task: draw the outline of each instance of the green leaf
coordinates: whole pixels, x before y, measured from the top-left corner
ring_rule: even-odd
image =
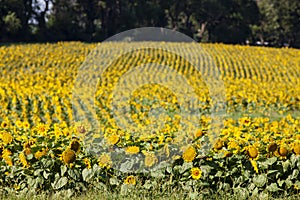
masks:
[[[148,190],[149,189],[152,187],[152,184],[150,180],[147,180],[143,186],[144,188]]]
[[[288,180],[285,180],[286,185],[288,188],[292,186],[293,184],[293,183],[290,179],[286,179]]]
[[[283,187],[282,186],[285,181],[283,180],[278,179],[277,182],[279,187]]]
[[[271,192],[275,192],[281,190],[280,187],[279,189],[276,183],[273,183],[269,185],[269,187],[268,185],[266,189]]]
[[[85,168],[82,172],[82,174],[83,180],[87,182],[91,180],[94,174],[92,169],[89,169]]]
[[[181,172],[181,174],[190,169],[193,167],[193,163],[191,162],[184,162],[179,171],[180,174]]]
[[[68,172],[68,174],[72,179],[77,180],[77,177],[73,169],[69,169]]]
[[[292,175],[291,174],[291,179],[297,179],[299,174],[299,170],[298,169],[294,169]]]
[[[61,177],[61,178],[57,180],[59,181],[54,182],[56,183],[52,185],[53,187],[53,189],[59,189],[66,185],[68,181],[67,177]]]
[[[272,165],[277,161],[277,157],[270,157],[272,158],[268,158],[265,162],[266,164],[271,166]]]
[[[61,169],[60,167],[61,171],[61,176],[65,176],[64,175],[67,170],[67,166],[65,165],[61,165]]]
[[[115,177],[111,177],[109,180],[110,184],[113,185],[119,185],[118,179]]]
[[[282,162],[283,172],[289,171],[288,170],[290,165],[290,161],[289,160],[285,160],[287,161]]]
[[[51,173],[46,173],[48,172],[44,170],[43,173],[43,175],[45,179],[49,179],[48,178],[50,174]]]
[[[122,163],[120,167],[120,171],[123,172],[129,172],[133,166],[133,161],[127,161],[123,163]]]
[[[261,175],[255,176],[253,179],[253,183],[258,187],[262,187],[266,184],[267,180],[267,176],[263,174]]]

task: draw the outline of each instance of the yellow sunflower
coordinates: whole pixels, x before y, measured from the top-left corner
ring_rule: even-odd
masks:
[[[138,146],[130,146],[126,148],[125,151],[127,154],[135,154],[139,153],[140,149]]]
[[[5,145],[6,145],[10,144],[13,140],[13,136],[9,133],[5,131],[2,133],[2,140]]]
[[[194,147],[190,146],[184,151],[184,152],[182,156],[183,160],[186,162],[191,162],[195,159],[196,155],[196,151]]]
[[[26,156],[22,153],[19,154],[19,158],[20,162],[24,165],[22,166],[25,167],[25,168],[29,166],[28,161],[27,163]]]
[[[110,168],[112,164],[112,162],[109,154],[105,153],[104,153],[102,154],[101,154],[98,160],[98,163],[100,167],[103,167]]]
[[[202,173],[201,169],[197,167],[193,167],[191,170],[191,177],[196,180],[200,179],[202,175]]]
[[[129,176],[128,175],[124,181],[125,184],[130,185],[135,185],[136,183],[136,178],[132,175]]]
[[[154,165],[158,160],[154,153],[147,153],[149,152],[145,153],[145,165],[146,167],[150,167]]]

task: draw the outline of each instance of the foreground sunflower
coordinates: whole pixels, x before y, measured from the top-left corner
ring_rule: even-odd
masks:
[[[74,162],[76,158],[76,155],[74,151],[70,149],[66,149],[62,154],[62,160],[64,164],[69,164]]]
[[[136,180],[134,176],[132,175],[129,176],[128,175],[124,181],[125,184],[130,185],[135,185],[136,184]]]
[[[191,169],[191,177],[196,180],[200,179],[202,175],[202,172],[200,168],[196,167],[195,167]]]

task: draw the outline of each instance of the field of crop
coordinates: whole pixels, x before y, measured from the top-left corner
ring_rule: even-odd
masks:
[[[124,195],[138,190],[142,193],[149,191],[180,191],[192,198],[205,197],[212,194],[238,194],[240,199],[255,196],[265,198],[271,195],[299,194],[300,184],[300,50],[292,49],[281,49],[217,44],[201,44],[201,56],[199,52],[200,44],[182,43],[114,43],[88,44],[76,42],[64,42],[52,44],[27,44],[0,46],[0,194],[15,192],[19,194],[34,192],[62,193],[69,196],[93,189],[111,192],[116,191]],[[108,68],[102,71],[100,66],[107,61],[111,61]],[[139,50],[130,51],[131,46]],[[101,76],[94,75],[101,71]]]

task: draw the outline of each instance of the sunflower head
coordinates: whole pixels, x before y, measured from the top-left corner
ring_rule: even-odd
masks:
[[[296,143],[294,143],[293,148],[293,150],[294,154],[299,155],[300,155],[300,143],[298,142]]]
[[[112,162],[109,154],[105,153],[104,153],[101,155],[100,156],[98,160],[98,163],[100,167],[103,167],[110,168],[110,167],[112,164]]]
[[[7,145],[10,144],[13,140],[13,136],[8,132],[4,131],[2,134],[2,139],[3,143]]]
[[[78,151],[79,153],[80,148],[80,144],[78,140],[73,140],[70,144],[70,149],[77,153]]]
[[[222,140],[218,139],[214,145],[214,149],[217,150],[218,150],[222,149],[223,145],[224,145]]]
[[[268,147],[268,151],[271,152],[275,152],[276,151],[278,146],[277,145],[275,142],[273,142],[269,144]]]
[[[196,167],[195,167],[191,169],[191,177],[196,180],[200,179],[202,175],[202,172],[200,168]]]
[[[279,155],[284,157],[287,156],[288,152],[288,150],[286,146],[280,146],[278,151]]]
[[[74,151],[70,149],[66,149],[62,154],[62,161],[66,164],[70,164],[74,162],[76,158],[76,155]]]
[[[252,146],[250,147],[249,147],[247,151],[248,155],[251,159],[254,159],[258,157],[258,153],[259,153],[256,147]]]
[[[186,162],[191,162],[195,159],[196,155],[196,151],[194,147],[193,146],[189,146],[184,152],[182,156],[183,160]]]
[[[128,154],[135,154],[139,153],[140,150],[138,146],[130,146],[126,148],[125,152]]]
[[[130,185],[135,185],[136,183],[136,178],[132,175],[129,176],[128,175],[124,181],[125,184]]]

